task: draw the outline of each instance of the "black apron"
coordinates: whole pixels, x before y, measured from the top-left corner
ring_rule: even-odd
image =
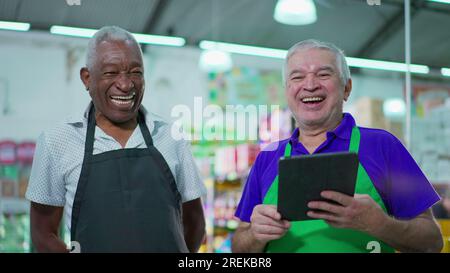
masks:
[[[147,149],[121,149],[93,155],[93,149],[95,130],[96,125],[93,105],[89,112],[84,158],[81,172],[73,205],[71,227],[71,241],[77,241],[80,245],[82,253],[89,252],[188,252],[184,239],[181,208],[181,197],[170,169],[160,152],[155,148],[143,114],[139,111],[138,124],[147,145]]]

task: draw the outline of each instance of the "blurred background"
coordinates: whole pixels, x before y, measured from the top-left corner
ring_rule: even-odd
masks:
[[[39,134],[67,116],[85,109],[90,99],[79,78],[79,70],[85,63],[85,55],[88,38],[99,28],[106,25],[117,25],[136,34],[144,52],[146,91],[143,102],[147,109],[173,121],[172,108],[179,104],[194,109],[194,97],[202,98],[203,105],[279,105],[279,110],[258,116],[258,131],[270,128],[270,120],[275,117],[282,121],[277,129],[280,138],[288,138],[295,124],[286,106],[281,71],[286,50],[298,41],[312,38],[334,43],[345,51],[352,72],[353,90],[344,110],[353,114],[359,125],[386,129],[402,140],[429,179],[443,196],[450,182],[450,0],[411,0],[406,17],[404,0],[155,0],[0,0],[0,252],[31,252],[32,248],[29,231],[29,202],[24,199],[36,141]],[[200,137],[192,142],[192,151],[209,192],[203,199],[207,221],[207,236],[202,247],[201,252],[230,252],[230,237],[238,224],[233,216],[249,171],[265,140],[205,140],[199,127],[192,127],[191,133]],[[445,251],[449,252],[448,239],[450,228],[449,222],[442,219],[441,223],[446,241]],[[450,216],[450,206],[439,205],[439,219]],[[411,73],[406,73],[405,52],[409,47],[411,55]],[[235,127],[224,124],[225,131],[235,134]],[[405,43],[405,35],[409,32],[411,44]],[[62,236],[69,241],[69,234],[62,229]]]

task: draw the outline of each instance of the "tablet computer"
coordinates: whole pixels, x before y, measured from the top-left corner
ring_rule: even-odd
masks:
[[[284,219],[291,221],[312,220],[306,213],[310,210],[307,205],[311,201],[326,201],[319,195],[323,191],[328,190],[340,192],[348,195],[353,196],[355,189],[357,173],[359,162],[357,153],[348,152],[341,152],[337,153],[332,153],[308,155],[295,157],[283,158],[279,159],[279,175],[278,198],[278,210]]]

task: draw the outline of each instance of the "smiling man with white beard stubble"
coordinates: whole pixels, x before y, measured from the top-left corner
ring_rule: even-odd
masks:
[[[332,44],[314,40],[306,40],[296,44],[288,52],[284,65],[285,95],[290,109],[298,125],[290,138],[274,143],[259,154],[249,176],[235,216],[241,220],[233,239],[232,248],[235,252],[369,252],[372,242],[380,244],[380,252],[439,252],[442,247],[442,236],[430,209],[439,199],[439,197],[414,160],[398,139],[387,131],[357,126],[353,117],[348,113],[343,113],[343,103],[349,98],[352,88],[349,68],[342,50]],[[308,203],[309,212],[307,214],[312,220],[290,222],[283,219],[277,210],[278,196],[278,161],[281,157],[304,156],[314,154],[344,152],[346,151],[357,153],[360,161],[356,183],[356,191],[354,197],[334,191],[322,191],[321,195],[326,201],[313,201]]]

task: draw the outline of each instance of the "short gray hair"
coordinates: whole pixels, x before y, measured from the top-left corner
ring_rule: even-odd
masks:
[[[344,52],[334,44],[313,39],[309,39],[297,43],[288,50],[287,54],[283,68],[282,74],[283,80],[283,84],[286,84],[287,77],[286,72],[287,74],[287,68],[289,59],[297,52],[301,50],[316,49],[320,49],[327,50],[331,52],[335,55],[336,59],[336,64],[339,70],[339,75],[340,79],[344,86],[346,85],[348,81],[351,77],[350,70],[346,60]]]
[[[139,50],[142,57],[142,50],[139,44],[133,35],[133,34],[119,27],[115,26],[105,26],[98,30],[94,35],[89,41],[87,49],[86,58],[86,65],[90,70],[93,66],[96,55],[96,49],[99,44],[104,41],[130,41],[136,44]]]

